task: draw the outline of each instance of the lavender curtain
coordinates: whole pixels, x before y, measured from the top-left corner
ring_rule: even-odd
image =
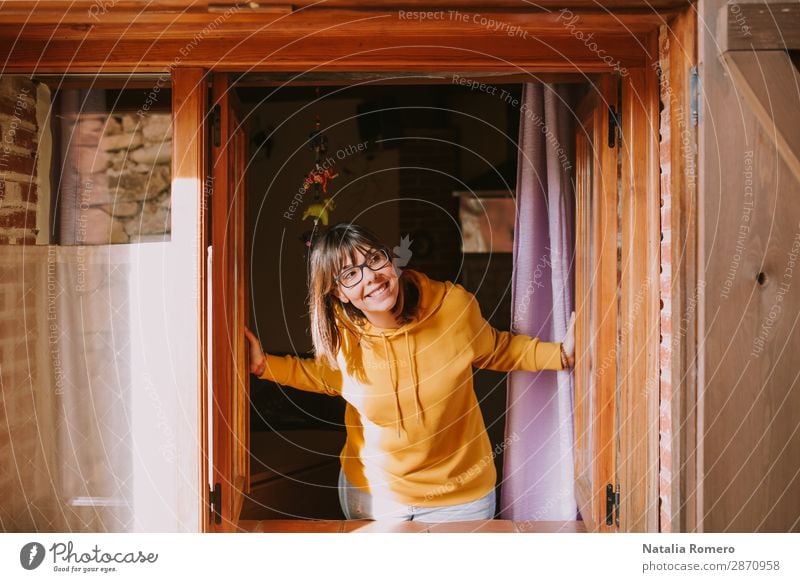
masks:
[[[564,88],[546,84],[526,84],[523,91],[519,140],[512,296],[512,331],[551,341],[562,341],[574,304],[573,288],[574,194],[572,183],[574,130]],[[576,520],[578,513],[574,492],[573,457],[573,381],[570,372],[543,371],[539,373],[517,372],[510,374],[508,384],[506,447],[501,494],[501,515],[504,519],[523,520]]]

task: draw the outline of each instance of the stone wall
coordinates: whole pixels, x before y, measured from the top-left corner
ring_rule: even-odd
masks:
[[[169,240],[171,229],[171,114],[167,112],[138,115],[136,111],[106,113],[105,92],[98,90],[87,91],[67,90],[61,92],[61,111],[48,111],[49,97],[45,100],[45,117],[52,125],[61,122],[60,160],[57,144],[54,160],[59,190],[56,211],[60,218],[54,229],[55,241],[49,240],[50,127],[41,127],[36,118],[42,87],[23,76],[5,75],[0,80],[0,244],[44,244],[51,242],[70,245],[124,243]]]
[[[66,223],[62,221],[63,236],[61,241],[66,244],[105,244],[169,240],[171,228],[170,195],[172,145],[171,138],[171,116],[167,113],[156,113],[139,116],[134,112],[126,113],[81,113],[77,115],[72,135],[74,147],[70,147],[65,157],[64,173],[70,177],[62,192],[65,204],[74,204],[74,219],[70,214]],[[72,196],[68,189],[78,185]]]

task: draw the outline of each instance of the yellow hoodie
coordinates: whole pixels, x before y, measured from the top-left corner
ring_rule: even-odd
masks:
[[[484,497],[495,486],[496,476],[491,447],[473,386],[472,366],[498,371],[562,369],[559,344],[494,329],[482,316],[476,298],[457,283],[434,281],[418,271],[404,270],[420,290],[419,310],[413,321],[396,329],[380,329],[368,322],[358,326],[340,308],[336,311],[343,341],[337,357],[339,371],[308,357],[266,355],[267,364],[262,378],[303,390],[342,396],[347,403],[345,414],[347,439],[339,458],[348,480],[363,490],[401,504],[425,507],[461,504]]]

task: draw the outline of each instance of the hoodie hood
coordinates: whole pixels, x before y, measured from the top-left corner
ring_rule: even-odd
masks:
[[[438,312],[444,303],[448,293],[452,287],[452,283],[432,280],[423,273],[408,269],[403,272],[419,290],[419,300],[417,312],[411,321],[397,328],[378,328],[368,321],[360,324],[350,318],[340,304],[335,304],[336,321],[355,335],[360,346],[364,341],[372,345],[379,344],[383,347],[388,375],[387,379],[394,392],[395,400],[395,419],[398,438],[405,427],[400,407],[397,362],[396,354],[398,349],[404,349],[411,367],[411,374],[413,386],[417,422],[424,425],[424,412],[419,395],[419,381],[413,330],[423,325]]]

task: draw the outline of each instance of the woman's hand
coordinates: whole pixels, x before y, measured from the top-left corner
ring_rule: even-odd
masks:
[[[576,315],[573,310],[568,326],[568,327],[562,346],[567,359],[568,367],[570,368],[574,367],[575,359],[575,341],[574,332]]]
[[[266,364],[266,359],[260,343],[259,341],[249,329],[245,325],[245,335],[250,344],[249,357],[249,369],[250,373],[260,376],[263,372]]]

